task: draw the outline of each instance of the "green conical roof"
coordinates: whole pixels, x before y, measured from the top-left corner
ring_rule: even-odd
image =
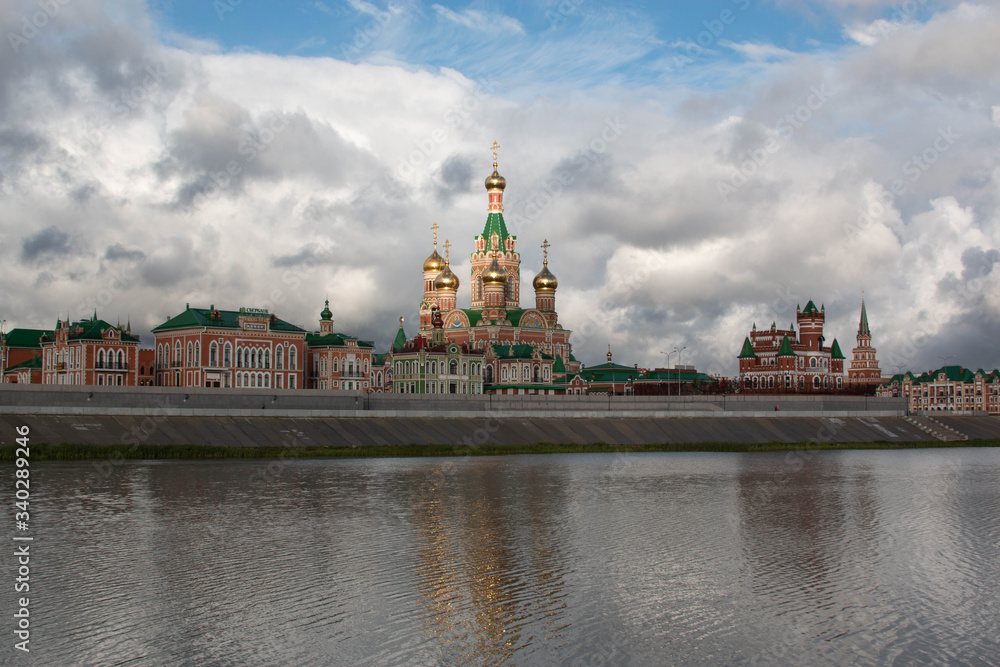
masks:
[[[560,355],[556,355],[554,364],[552,369],[553,373],[566,373],[566,368],[564,364]]]
[[[754,351],[751,343],[749,337],[746,337],[740,354],[737,358],[758,358]]]
[[[502,212],[494,212],[489,214],[481,236],[487,243],[485,250],[487,254],[495,250],[501,252],[505,251],[504,243],[507,238],[511,236],[506,227]],[[499,246],[494,247],[492,244],[492,236],[495,232],[497,234]]]
[[[809,300],[802,312],[807,313],[818,314],[819,311],[812,300]]]
[[[398,330],[392,345],[392,351],[398,351],[402,350],[405,345],[406,341],[406,336],[403,327],[402,318],[401,318],[399,330]]]
[[[865,303],[863,298],[862,303],[861,316],[859,326],[859,335],[866,335],[870,336],[870,332],[867,313]]]
[[[796,356],[792,349],[790,341],[787,335],[785,335],[777,353],[777,356]]]
[[[831,359],[846,359],[842,352],[837,339],[834,339],[830,349],[831,353]]]

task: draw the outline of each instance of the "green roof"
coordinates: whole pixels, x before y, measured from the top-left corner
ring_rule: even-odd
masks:
[[[631,366],[626,366],[610,362],[582,369],[579,373],[583,378],[591,382],[604,382],[625,380],[641,376],[643,373],[636,368]]]
[[[804,313],[818,314],[820,309],[817,309],[813,301],[809,300],[805,308],[801,311]]]
[[[555,358],[555,362],[552,369],[553,373],[566,373],[566,368],[561,356],[557,355]]]
[[[497,357],[503,358],[532,359],[536,348],[528,344],[519,344],[515,345],[491,345]],[[551,360],[553,357],[543,353],[539,353],[542,360]]]
[[[470,309],[461,309],[466,315],[470,323],[470,327],[475,327],[480,321],[482,317],[482,310]]]
[[[654,381],[692,381],[696,380],[700,382],[718,382],[719,380],[708,375],[695,370],[681,369],[654,369],[644,373],[641,380]]]
[[[305,339],[307,346],[312,347],[341,346],[346,346],[349,341],[355,341],[358,348],[373,348],[374,344],[370,342],[360,340],[355,337],[340,333],[331,333],[325,334],[311,333],[306,335]]]
[[[753,359],[758,358],[754,351],[751,343],[749,337],[746,337],[740,354],[737,358],[749,358]]]
[[[839,359],[843,360],[845,357],[842,352],[838,342],[835,337],[830,349],[831,355],[831,359]]]
[[[206,327],[240,329],[239,319],[241,312],[215,309],[219,315],[218,319],[211,317],[213,311],[209,309],[188,307],[185,311],[152,329],[154,333],[164,331],[191,328],[199,328]],[[305,330],[278,318],[274,318],[269,324],[270,331],[297,332],[305,332]]]
[[[861,317],[859,327],[859,334],[870,335],[870,331],[869,326],[865,303],[863,298],[862,302]]]
[[[53,334],[53,330],[31,329],[26,329],[16,328],[11,330],[3,335],[4,344],[9,347],[16,348],[36,348],[40,349],[40,344],[39,339],[44,335],[52,338]]]
[[[406,337],[401,320],[400,325],[394,340],[391,347],[392,351],[401,351],[405,347],[406,341]]]
[[[510,235],[506,227],[502,213],[497,212],[495,213],[489,213],[481,237],[487,241],[485,252],[489,253],[495,250],[502,252],[504,251],[504,242]],[[497,233],[500,246],[495,248],[491,244],[493,232]]]
[[[104,340],[104,333],[110,329],[114,329],[122,342],[140,342],[138,337],[129,334],[120,326],[112,325],[106,321],[95,318],[77,321],[68,324],[69,331],[68,338],[69,341],[81,340],[94,340],[99,341]],[[54,332],[50,336],[49,340],[53,340]],[[79,327],[80,331],[76,331]]]
[[[796,356],[791,346],[790,340],[786,334],[782,341],[776,356]]]
[[[944,373],[948,381],[963,382],[972,382],[975,377],[974,371],[958,366],[946,366],[936,370],[925,373],[915,380],[916,383],[925,383],[934,382],[941,373]]]
[[[10,367],[4,370],[5,373],[17,370],[26,369],[42,369],[42,359],[41,355],[36,355],[30,359]]]
[[[372,366],[384,366],[386,358],[388,355],[388,353],[384,353],[380,354],[372,354]]]

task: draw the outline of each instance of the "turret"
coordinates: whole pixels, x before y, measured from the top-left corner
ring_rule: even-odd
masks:
[[[542,269],[533,281],[533,287],[535,291],[537,309],[544,312],[555,312],[555,292],[558,286],[558,281],[548,268],[547,263],[547,252],[549,245],[547,238],[542,245],[544,256]]]

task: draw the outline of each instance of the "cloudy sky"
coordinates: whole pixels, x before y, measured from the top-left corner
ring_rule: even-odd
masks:
[[[924,369],[944,363],[1000,367],[1000,211],[1000,3],[927,0],[714,0],[669,3],[557,1],[442,3],[372,0],[165,2],[0,1],[0,276],[6,327],[52,327],[58,317],[89,315],[130,322],[149,346],[151,328],[190,304],[263,307],[311,330],[329,297],[338,329],[388,346],[401,315],[413,323],[421,294],[421,264],[432,248],[431,223],[453,242],[453,263],[460,278],[468,276],[472,237],[483,228],[492,140],[499,140],[508,226],[519,237],[524,301],[533,302],[530,280],[541,266],[541,242],[551,241],[550,266],[561,282],[556,304],[582,362],[600,363],[610,342],[617,362],[663,365],[663,352],[686,346],[681,361],[711,372],[734,374],[741,344],[752,324],[787,326],[809,298],[827,307],[827,338],[852,348],[863,290],[883,370]],[[470,303],[466,278],[458,304]]]

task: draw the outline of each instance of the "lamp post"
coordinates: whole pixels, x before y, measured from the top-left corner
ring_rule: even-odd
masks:
[[[675,347],[674,351],[668,352],[661,351],[660,353],[666,355],[666,368],[668,372],[668,398],[670,395],[669,371],[669,361],[670,355],[671,355],[678,351]]]
[[[681,364],[681,352],[687,348],[684,346],[679,349],[675,347],[673,351],[676,351],[678,355],[678,360],[677,369],[675,369],[675,375],[677,376],[678,388],[678,396],[680,396],[680,392],[681,386],[680,388],[679,368]]]

